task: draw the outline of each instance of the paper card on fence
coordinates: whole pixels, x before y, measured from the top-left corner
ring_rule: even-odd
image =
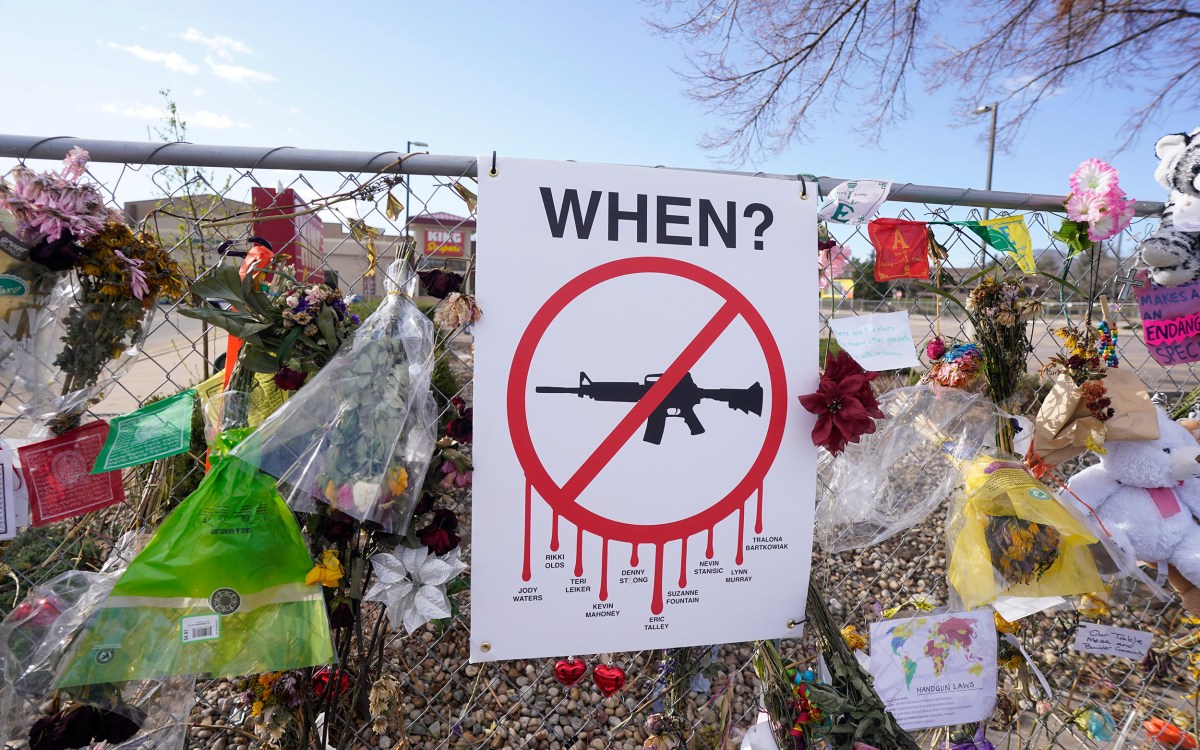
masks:
[[[830,324],[839,346],[850,353],[866,371],[880,371],[920,366],[912,335],[907,310],[889,313],[878,313],[831,319]]]
[[[25,484],[16,465],[17,451],[16,446],[9,446],[0,441],[0,540],[10,539],[14,537],[17,529],[17,506],[23,501],[27,508],[27,496],[24,490]]]
[[[1076,638],[1072,647],[1076,651],[1092,654],[1124,657],[1134,660],[1140,660],[1145,657],[1151,645],[1152,635],[1147,632],[1080,621],[1076,634]]]
[[[841,183],[835,187],[818,211],[819,218],[828,222],[842,224],[862,224],[871,219],[878,211],[890,193],[891,180],[860,179]]]
[[[925,728],[982,721],[990,715],[996,703],[998,641],[992,610],[984,608],[974,611],[888,620],[870,624],[870,669],[878,694],[901,727],[909,731]]]
[[[174,396],[141,408],[129,414],[114,418],[110,423],[109,432],[91,473],[96,474],[137,465],[179,454],[187,450],[191,441],[192,419],[196,390],[188,389]]]
[[[94,476],[90,473],[107,435],[109,427],[105,421],[95,421],[52,439],[19,448],[18,452],[23,478],[27,487],[33,527],[60,521],[121,502],[124,498],[121,471],[114,471]]]
[[[1200,281],[1169,288],[1152,287],[1145,275],[1141,274],[1143,286],[1134,290],[1143,324],[1143,332],[1147,350],[1156,361],[1163,366],[1200,361]]]

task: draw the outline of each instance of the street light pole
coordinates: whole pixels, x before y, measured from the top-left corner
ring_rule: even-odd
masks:
[[[404,234],[404,242],[408,241],[410,231],[410,224],[411,216],[410,212],[411,194],[411,174],[405,174],[404,178],[406,198],[404,204],[405,217]],[[429,144],[422,142],[416,142],[409,140],[406,145],[406,154],[411,153],[414,146],[427,149],[429,148]],[[416,290],[414,289],[411,294],[415,296]]]
[[[988,158],[985,185],[985,189],[990,191],[992,187],[992,181],[997,125],[998,101],[991,104],[979,106],[974,113],[979,114],[990,112],[991,116]],[[985,208],[985,221],[990,215],[990,209]]]

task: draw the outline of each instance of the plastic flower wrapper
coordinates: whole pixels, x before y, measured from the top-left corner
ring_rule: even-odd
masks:
[[[1143,583],[1165,600],[1166,595],[1139,571],[1135,562],[1122,552],[1092,520],[1081,515],[1031,475],[1020,460],[983,454],[972,459],[965,465],[965,487],[951,506],[946,526],[949,561],[948,580],[964,607],[970,609],[994,601],[997,596],[1018,597],[1046,597],[1091,594],[1107,600],[1130,591],[1128,583]]]
[[[169,515],[142,552],[131,562],[71,650],[57,683],[60,688],[193,674],[219,677],[284,670],[329,663],[334,659],[322,588],[304,583],[313,562],[294,517],[276,492],[273,480],[237,458],[212,453],[211,469],[194,492]]]
[[[78,425],[80,414],[103,398],[105,390],[124,373],[137,355],[148,334],[158,298],[183,293],[182,270],[153,237],[135,232],[120,221],[111,220],[84,245],[87,253],[67,276],[60,277],[49,294],[0,329],[0,374],[10,374],[8,391],[22,415],[60,434]]]
[[[55,674],[66,664],[65,654],[88,621],[93,618],[132,557],[146,540],[143,534],[129,533],[120,539],[100,572],[69,571],[33,589],[0,626],[0,738],[9,744],[29,740],[31,748],[87,746],[90,742],[108,741],[110,747],[174,748],[181,747],[189,714],[195,699],[195,676],[89,686],[57,692],[54,685]]]
[[[377,581],[364,594],[364,601],[377,601],[383,603],[392,626],[397,629],[402,625],[409,634],[433,619],[450,617],[452,608],[444,587],[468,567],[460,559],[460,551],[456,549],[440,557],[425,548],[398,547],[391,553],[381,553],[370,557]]]
[[[879,396],[879,406],[887,418],[877,421],[877,432],[864,436],[859,443],[851,444],[837,457],[822,452],[818,465],[817,542],[828,552],[840,552],[875,545],[923,521],[961,482],[960,458],[975,455],[988,440],[995,423],[993,406],[980,396],[958,389],[927,384],[893,390]]]
[[[388,269],[388,294],[378,309],[369,316],[322,369],[233,452],[276,479],[290,507],[297,511],[316,512],[332,506],[359,520],[377,523],[390,533],[405,532],[433,452],[436,438],[436,414],[430,387],[433,364],[433,328],[427,317],[399,292],[404,267],[397,261]]]

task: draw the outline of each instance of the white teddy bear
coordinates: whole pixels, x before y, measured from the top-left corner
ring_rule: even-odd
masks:
[[[1147,441],[1107,441],[1104,446],[1108,453],[1100,456],[1100,463],[1079,472],[1068,483],[1069,489],[1093,509],[1117,545],[1139,560],[1158,564],[1161,569],[1167,562],[1195,585],[1200,586],[1200,478],[1200,446],[1185,427],[1171,420],[1163,408],[1157,408],[1160,438]]]
[[[1156,232],[1145,239],[1138,246],[1142,260],[1149,268],[1152,280],[1159,286],[1171,287],[1183,285],[1200,278],[1200,127],[1189,134],[1179,133],[1166,135],[1156,142],[1155,151],[1160,161],[1155,173],[1156,180],[1170,191],[1161,222]]]

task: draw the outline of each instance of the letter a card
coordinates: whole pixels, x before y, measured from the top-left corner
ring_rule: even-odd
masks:
[[[817,317],[816,186],[794,181],[665,169],[501,159],[480,183],[477,297],[485,315],[476,328],[472,659],[487,660],[674,647],[798,635],[803,616],[813,528],[815,453],[811,438],[813,417],[798,406],[797,395],[814,391],[818,380],[817,326],[801,324]]]

